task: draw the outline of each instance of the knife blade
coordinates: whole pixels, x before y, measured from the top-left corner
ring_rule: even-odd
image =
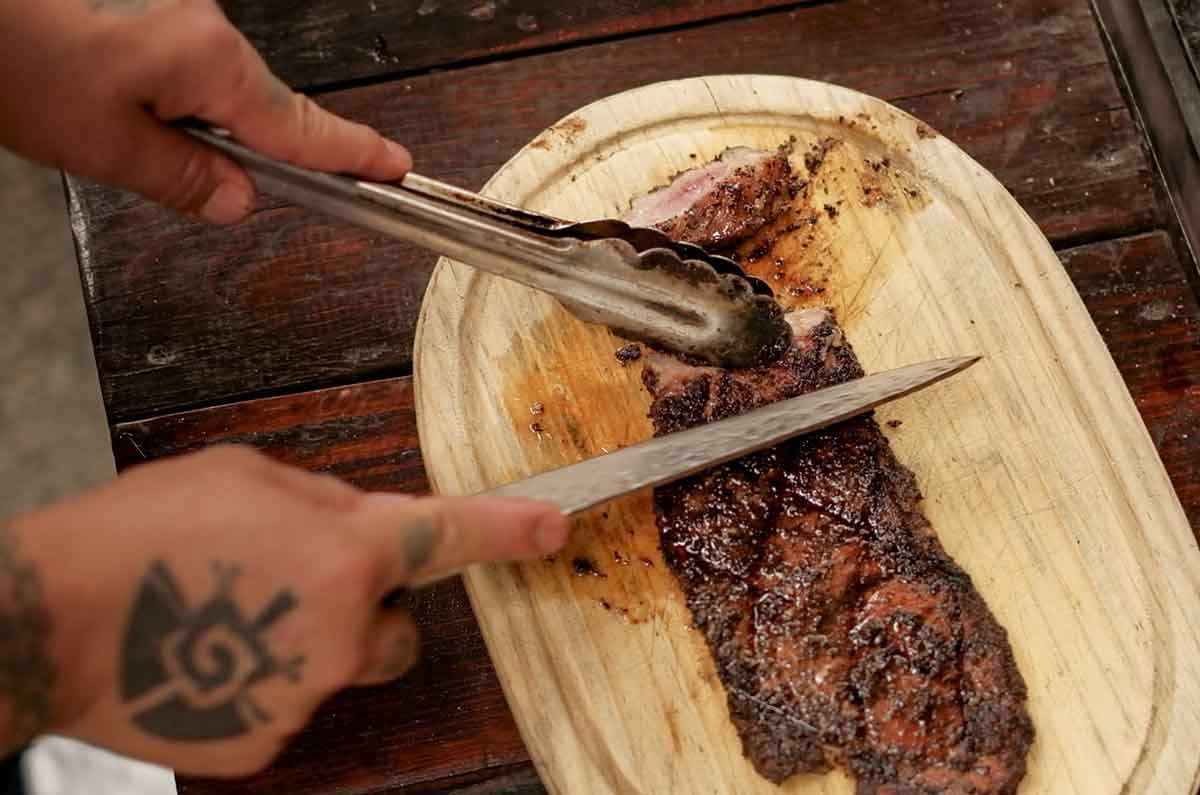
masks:
[[[970,356],[934,360],[875,374],[764,406],[737,416],[645,441],[623,449],[553,470],[483,492],[480,496],[525,497],[554,503],[567,515],[575,514],[605,502],[645,488],[661,485],[774,445],[804,433],[819,430],[936,383],[974,364],[982,357]]]

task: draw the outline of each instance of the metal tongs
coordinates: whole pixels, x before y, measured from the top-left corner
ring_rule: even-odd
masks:
[[[619,220],[568,222],[509,205],[410,172],[398,185],[382,184],[300,168],[271,159],[234,141],[226,131],[194,125],[183,125],[187,132],[224,152],[246,169],[260,190],[290,202],[390,236],[404,239],[479,269],[550,294],[581,320],[608,326],[623,337],[699,358],[720,367],[752,366],[791,333],[768,285],[745,274],[732,259],[711,254],[697,246],[674,241],[656,229],[634,228]]]

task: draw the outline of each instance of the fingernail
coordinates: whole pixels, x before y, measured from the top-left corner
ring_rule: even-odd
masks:
[[[218,224],[229,224],[241,220],[251,209],[252,197],[248,195],[243,187],[233,183],[227,182],[218,185],[201,209],[200,214],[205,219]]]
[[[390,157],[397,163],[402,170],[406,173],[412,169],[413,163],[410,152],[403,146],[393,141],[385,139]]]
[[[560,513],[548,513],[535,525],[534,536],[534,545],[540,553],[545,554],[556,552],[565,545],[569,532],[569,525],[565,516]]]

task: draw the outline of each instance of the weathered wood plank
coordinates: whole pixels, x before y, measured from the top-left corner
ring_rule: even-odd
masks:
[[[547,126],[583,103],[645,82],[720,72],[784,72],[835,82],[898,101],[962,145],[1003,181],[1052,239],[1061,245],[1155,227],[1162,215],[1151,190],[1152,172],[1115,82],[1085,0],[1063,0],[954,4],[916,0],[900,15],[878,0],[850,0],[601,44],[328,95],[322,101],[339,112],[372,122],[412,147],[421,171],[476,188],[510,155]],[[235,230],[204,229],[181,221],[126,195],[73,181],[71,189],[82,271],[105,401],[115,421],[302,384],[311,386],[404,373],[408,363],[417,307],[434,258],[400,243],[384,241],[294,209],[268,206]]]
[[[1118,364],[1169,474],[1194,530],[1200,539],[1200,474],[1195,466],[1200,459],[1200,306],[1165,233],[1157,232],[1130,238],[1103,242],[1066,251],[1060,256]]]
[[[522,764],[496,771],[489,770],[480,775],[459,778],[434,782],[414,788],[399,790],[406,795],[545,795],[546,791],[530,761]]]
[[[216,444],[251,444],[279,460],[314,471],[336,475],[363,489],[423,493],[429,490],[419,449],[410,378],[402,378],[307,393],[301,396],[259,400],[205,410],[163,416],[149,422],[137,422],[115,426],[111,437],[119,472],[144,461],[185,453]]]
[[[361,0],[352,4],[339,0],[318,0],[311,2],[221,0],[224,11],[262,53],[274,71],[290,84],[308,87],[387,76],[466,61],[680,25],[783,6],[800,5],[794,0],[710,0],[701,4],[682,0],[609,0],[580,4],[535,0],[513,3],[506,0]]]
[[[345,693],[335,698],[269,772],[242,783],[184,781],[182,795],[227,795],[245,792],[286,792],[299,795],[376,793],[421,783],[414,791],[491,795],[539,792],[527,773],[504,772],[515,782],[484,789],[482,769],[523,764],[528,760],[489,662],[464,593],[455,581],[418,596],[413,608],[425,634],[425,662],[412,678],[391,686]],[[1195,530],[1200,534],[1200,399],[1200,307],[1164,232],[1155,232],[1066,250],[1060,255],[1095,319],[1141,411]],[[402,378],[236,404],[116,426],[113,433],[119,467],[227,441],[254,444],[281,460],[340,475],[365,488],[424,492],[410,381]]]
[[[896,105],[929,122],[996,174],[1058,248],[1161,223],[1160,209],[1152,204],[1141,204],[1152,191],[1153,176],[1142,139],[1131,126],[1128,134],[1113,134],[1133,123],[1126,107],[1102,109],[1080,97],[1090,95],[1104,96],[1112,87],[1110,72],[1090,66],[1077,69],[1064,69],[1044,79],[1026,82],[1016,88],[1006,81],[981,83],[965,88],[899,100]],[[1130,214],[1121,206],[1130,201],[1140,203]],[[1046,113],[1046,102],[1056,103],[1058,112]],[[1128,179],[1114,180],[1117,173],[1128,174]],[[1065,169],[1050,165],[1074,163]]]
[[[1196,0],[1167,0],[1167,4],[1187,53],[1188,59],[1194,71],[1200,74],[1200,2]],[[1195,73],[1191,79],[1197,79]]]

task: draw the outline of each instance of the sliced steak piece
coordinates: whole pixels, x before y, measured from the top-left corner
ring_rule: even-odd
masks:
[[[797,773],[840,765],[856,776],[858,795],[1015,794],[1034,733],[1025,705],[1026,689],[1005,634],[964,572],[947,556],[919,507],[920,495],[913,475],[897,461],[872,416],[864,416],[656,489],[653,501],[665,560],[680,581],[695,623],[708,642],[747,756],[763,776],[778,783]],[[690,366],[659,352],[647,351],[644,381],[653,398],[650,417],[659,436],[860,376],[864,373],[829,311],[810,309],[788,316],[795,332],[793,346],[770,366],[734,371]]]
[[[772,152],[738,147],[726,150],[716,161],[678,174],[669,185],[634,201],[625,219],[632,226],[657,228],[674,239],[692,243],[715,250],[727,248],[752,235],[782,212],[798,189],[788,162],[789,149],[785,148]]]

